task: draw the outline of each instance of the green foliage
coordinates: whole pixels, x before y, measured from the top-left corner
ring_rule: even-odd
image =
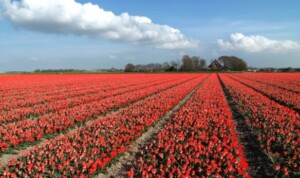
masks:
[[[247,63],[242,59],[235,56],[222,56],[218,59],[223,65],[223,69],[225,70],[238,71],[242,71],[247,69]]]
[[[125,67],[124,71],[127,72],[134,72],[135,70],[135,65],[134,65],[130,63],[128,63]]]

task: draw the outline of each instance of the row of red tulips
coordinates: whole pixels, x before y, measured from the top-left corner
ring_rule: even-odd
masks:
[[[121,107],[146,97],[150,95],[180,84],[189,81],[195,77],[195,75],[185,75],[179,80],[173,81],[158,85],[146,88],[136,91],[129,92],[119,95],[103,99],[99,98],[99,100],[90,103],[79,105],[79,106],[63,110],[38,117],[36,120],[27,119],[12,123],[4,124],[0,125],[0,153],[6,150],[11,147],[15,147],[19,144],[39,140],[43,135],[56,133],[67,130],[68,128],[76,125],[77,124],[81,124],[90,119],[102,114],[104,114],[111,110]]]
[[[230,75],[228,76],[232,77],[240,82],[252,87],[257,90],[273,99],[286,105],[290,107],[299,111],[300,111],[300,93],[296,93],[291,91],[288,91],[284,89],[267,84],[259,82],[258,82],[248,79],[238,77],[235,75]]]
[[[102,87],[100,91],[100,89],[93,89],[93,91],[89,90],[82,90],[79,92],[68,92],[68,95],[60,95],[66,97],[62,99],[54,98],[54,97],[47,99],[46,98],[47,102],[42,104],[36,104],[32,106],[20,107],[16,109],[12,109],[9,111],[4,111],[0,112],[0,123],[7,123],[25,119],[29,117],[36,117],[40,115],[44,115],[51,112],[57,112],[64,109],[68,109],[79,105],[89,103],[95,101],[101,100],[105,98],[114,96],[126,93],[132,91],[141,89],[169,82],[169,80],[161,80],[159,81],[143,81],[137,82],[133,85],[123,86],[122,85],[117,88],[114,85],[114,88],[110,87]]]
[[[103,86],[111,86],[109,85],[104,84],[104,81],[94,80],[90,80],[88,83],[84,82],[79,83],[78,81],[74,81],[73,83],[69,83],[67,82],[64,84],[59,85],[55,82],[51,84],[45,86],[41,82],[39,86],[37,83],[32,84],[30,81],[27,86],[24,86],[24,88],[15,88],[10,90],[2,91],[1,94],[2,96],[0,97],[1,103],[0,108],[7,110],[11,109],[10,108],[14,109],[14,107],[31,106],[37,103],[44,102],[50,100],[50,99],[55,97],[58,99],[62,98],[63,95],[70,94],[67,92],[74,92],[79,91],[83,89],[92,89],[91,86],[93,87],[97,87],[99,88]],[[6,103],[4,102],[9,102],[11,100],[18,103]],[[26,98],[35,98],[35,100],[31,101]],[[7,106],[3,104],[7,104],[8,108],[2,106]],[[17,85],[17,82],[14,84]]]
[[[132,166],[127,173],[127,177],[219,177],[248,177],[247,171],[248,165],[243,154],[243,149],[238,140],[235,125],[216,74],[214,74],[209,80],[201,86],[198,90],[184,105],[164,127],[150,142],[140,150]]]
[[[248,87],[222,74],[220,76],[229,92],[232,96],[233,100],[237,105],[239,111],[246,116],[246,123],[257,132],[257,139],[259,140],[261,149],[265,152],[272,162],[275,170],[278,176],[286,175],[299,176],[300,174],[300,166],[299,168],[300,160],[300,116],[297,112],[279,104]]]
[[[1,98],[1,106],[2,112],[10,111],[13,110],[21,108],[31,107],[40,104],[46,104],[49,102],[68,99],[69,98],[80,96],[88,94],[93,94],[98,92],[102,90],[102,88],[108,88],[112,86],[107,86],[102,84],[95,81],[94,82],[89,84],[90,85],[74,86],[71,85],[67,86],[62,86],[65,87],[60,90],[55,90],[51,87],[48,87],[47,90],[52,91],[54,90],[56,92],[38,92],[26,91],[26,93],[21,93],[18,95],[13,95],[8,93],[7,92],[6,97]],[[66,88],[69,87],[70,89]]]
[[[68,133],[57,137],[48,141],[41,146],[33,149],[27,154],[16,160],[11,160],[8,164],[0,170],[0,174],[7,176],[17,176],[24,177],[35,176],[62,177],[94,175],[104,170],[111,162],[115,158],[123,152],[127,151],[126,147],[142,134],[147,128],[152,125],[161,117],[174,106],[196,86],[199,82],[205,78],[205,74],[200,76],[187,82],[181,84],[140,101],[104,118],[100,118],[74,132]]]
[[[3,96],[3,93],[9,92],[11,94],[19,95],[20,93],[25,94],[37,93],[38,94],[42,92],[48,93],[55,92],[66,89],[70,86],[75,88],[81,85],[82,86],[87,85],[96,81],[101,83],[105,83],[109,82],[108,78],[113,81],[119,81],[121,82],[129,78],[134,79],[138,79],[140,77],[146,78],[151,77],[146,75],[141,75],[132,77],[129,75],[112,75],[114,74],[108,75],[102,75],[92,74],[82,75],[77,75],[13,75],[1,76],[0,85],[0,92],[1,90],[0,96]],[[53,89],[53,91],[44,91],[49,88]]]
[[[130,86],[139,85],[143,81],[155,82],[156,81],[164,81],[162,78],[154,77],[150,78],[146,78],[145,80],[139,81],[133,78],[129,78],[126,80],[120,81],[120,79],[112,80],[108,81],[102,80],[98,80],[96,79],[91,81],[87,81],[90,83],[74,81],[74,83],[69,84],[65,84],[59,87],[55,85],[47,86],[47,90],[42,86],[37,88],[42,88],[37,91],[34,88],[33,91],[23,91],[26,93],[21,93],[18,95],[10,95],[10,93],[5,93],[5,97],[0,98],[0,108],[2,109],[2,113],[7,113],[7,111],[13,111],[20,108],[21,109],[30,108],[34,106],[40,105],[45,105],[54,101],[62,101],[74,97],[83,96],[89,94],[95,94],[101,92],[105,92],[113,90],[119,89]],[[27,88],[31,89],[30,84]]]
[[[249,79],[261,82],[282,88],[287,90],[292,91],[299,93],[300,93],[300,73],[243,73],[241,74],[235,74],[235,75]]]

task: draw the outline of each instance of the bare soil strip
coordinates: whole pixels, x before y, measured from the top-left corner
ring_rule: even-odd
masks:
[[[145,132],[133,143],[129,146],[128,150],[131,152],[127,152],[122,155],[115,164],[111,165],[107,170],[107,174],[100,174],[96,177],[101,178],[105,178],[122,177],[126,174],[127,168],[131,166],[133,162],[133,161],[136,157],[136,155],[140,149],[144,146],[163,129],[164,125],[168,123],[171,119],[175,112],[181,108],[187,101],[197,90],[209,77],[210,75],[203,80],[187,95],[175,106],[167,113],[157,122],[153,125]]]
[[[272,100],[275,102],[279,103],[279,104],[289,108],[289,109],[293,110],[298,113],[300,114],[300,109],[293,107],[284,102],[277,99],[268,95],[268,94],[262,91],[261,91],[250,85],[236,79],[228,75],[227,76],[236,81],[250,88],[259,93]]]
[[[16,159],[20,157],[24,154],[28,152],[35,147],[35,145],[31,145],[31,146],[24,147],[23,149],[17,150],[14,151],[15,154],[3,154],[0,160],[0,164],[2,165],[6,165],[9,161],[15,158]],[[41,146],[45,143],[46,139],[42,138],[38,143],[39,143],[39,146]]]
[[[251,177],[262,177],[266,178],[270,177],[274,177],[274,170],[271,162],[268,158],[266,154],[261,150],[259,140],[258,142],[257,137],[254,130],[253,130],[246,124],[245,120],[245,116],[241,114],[238,110],[238,106],[237,105],[232,99],[232,97],[226,88],[223,82],[220,78],[218,75],[218,77],[220,82],[225,96],[228,104],[231,110],[232,115],[237,131],[239,140],[241,145],[243,145],[244,149],[244,154],[246,158],[249,165],[249,170],[248,172]]]
[[[151,94],[145,97],[138,100],[132,102],[126,105],[122,106],[117,109],[113,109],[110,111],[102,115],[96,116],[92,118],[85,122],[83,122],[79,125],[74,126],[76,127],[71,127],[64,131],[58,133],[45,135],[41,138],[42,139],[37,141],[19,145],[12,151],[8,152],[10,153],[5,153],[5,152],[1,155],[0,156],[0,165],[1,165],[5,166],[10,160],[14,159],[18,159],[18,158],[23,156],[23,154],[28,152],[35,147],[41,146],[41,145],[45,144],[46,141],[62,134],[65,134],[69,132],[76,132],[80,127],[84,127],[85,125],[92,124],[93,120],[97,119],[101,119],[107,116],[115,113],[122,109],[123,109],[129,106],[142,100],[144,100],[157,94],[163,92],[167,90],[175,87],[179,85],[187,82],[196,78],[198,77],[193,77],[181,83],[179,83],[175,85]],[[208,77],[205,78],[205,79],[201,81],[201,83],[205,81]],[[28,145],[30,146],[25,146]]]

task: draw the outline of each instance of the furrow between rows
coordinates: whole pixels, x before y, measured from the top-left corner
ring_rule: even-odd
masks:
[[[4,175],[9,175],[16,174],[24,176],[29,175],[71,175],[93,175],[100,171],[105,171],[105,167],[109,165],[113,159],[126,150],[126,146],[130,145],[130,143],[140,136],[147,128],[157,121],[163,115],[174,106],[196,86],[200,81],[204,79],[205,75],[202,75],[189,81],[185,82],[161,92],[146,99],[131,105],[130,106],[104,118],[97,119],[81,128],[76,132],[68,133],[57,137],[48,141],[40,147],[33,149],[25,156],[18,158],[18,160],[11,160],[2,170]],[[166,99],[161,103],[154,103],[162,98]]]

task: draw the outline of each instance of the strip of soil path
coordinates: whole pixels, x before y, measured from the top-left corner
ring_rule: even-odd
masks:
[[[124,177],[125,174],[126,176],[126,171],[130,169],[127,168],[131,167],[133,162],[136,157],[136,155],[142,147],[144,147],[151,139],[157,135],[172,118],[175,112],[181,108],[190,98],[198,89],[204,82],[206,82],[210,75],[203,80],[187,95],[174,107],[167,113],[156,123],[152,126],[140,137],[133,143],[129,146],[129,150],[132,150],[129,152],[127,152],[122,155],[115,164],[111,165],[107,170],[107,174],[100,174],[96,177],[103,178],[105,178],[110,177],[108,178],[119,177]]]
[[[271,162],[268,158],[266,154],[261,150],[259,141],[258,141],[254,131],[246,124],[245,120],[245,116],[242,115],[238,110],[238,105],[233,101],[232,97],[229,92],[226,88],[223,82],[220,78],[218,73],[218,77],[228,104],[231,110],[233,120],[234,120],[236,127],[240,144],[243,145],[244,149],[244,154],[246,158],[249,165],[249,169],[248,173],[249,173],[251,177],[262,177],[266,178],[270,177],[274,177],[274,170]]]
[[[170,87],[169,87],[157,92],[155,92],[145,97],[129,103],[125,105],[121,106],[116,109],[113,109],[102,115],[96,116],[83,123],[77,125],[73,127],[67,128],[69,129],[53,134],[49,134],[45,135],[41,138],[42,139],[37,141],[19,145],[12,151],[8,153],[4,152],[0,157],[0,165],[5,166],[9,161],[13,159],[17,159],[23,156],[23,154],[27,153],[32,149],[36,147],[42,146],[44,144],[50,139],[52,139],[59,135],[68,133],[69,132],[75,132],[82,127],[83,127],[90,124],[96,119],[100,119],[112,114],[114,114],[120,110],[125,108],[129,106],[142,100],[144,100],[157,94],[182,84],[182,83],[179,83],[175,85]],[[187,79],[189,80],[182,82],[184,83],[191,80],[192,80],[198,77],[194,77],[190,79]],[[204,78],[201,82],[205,81],[208,77]]]

